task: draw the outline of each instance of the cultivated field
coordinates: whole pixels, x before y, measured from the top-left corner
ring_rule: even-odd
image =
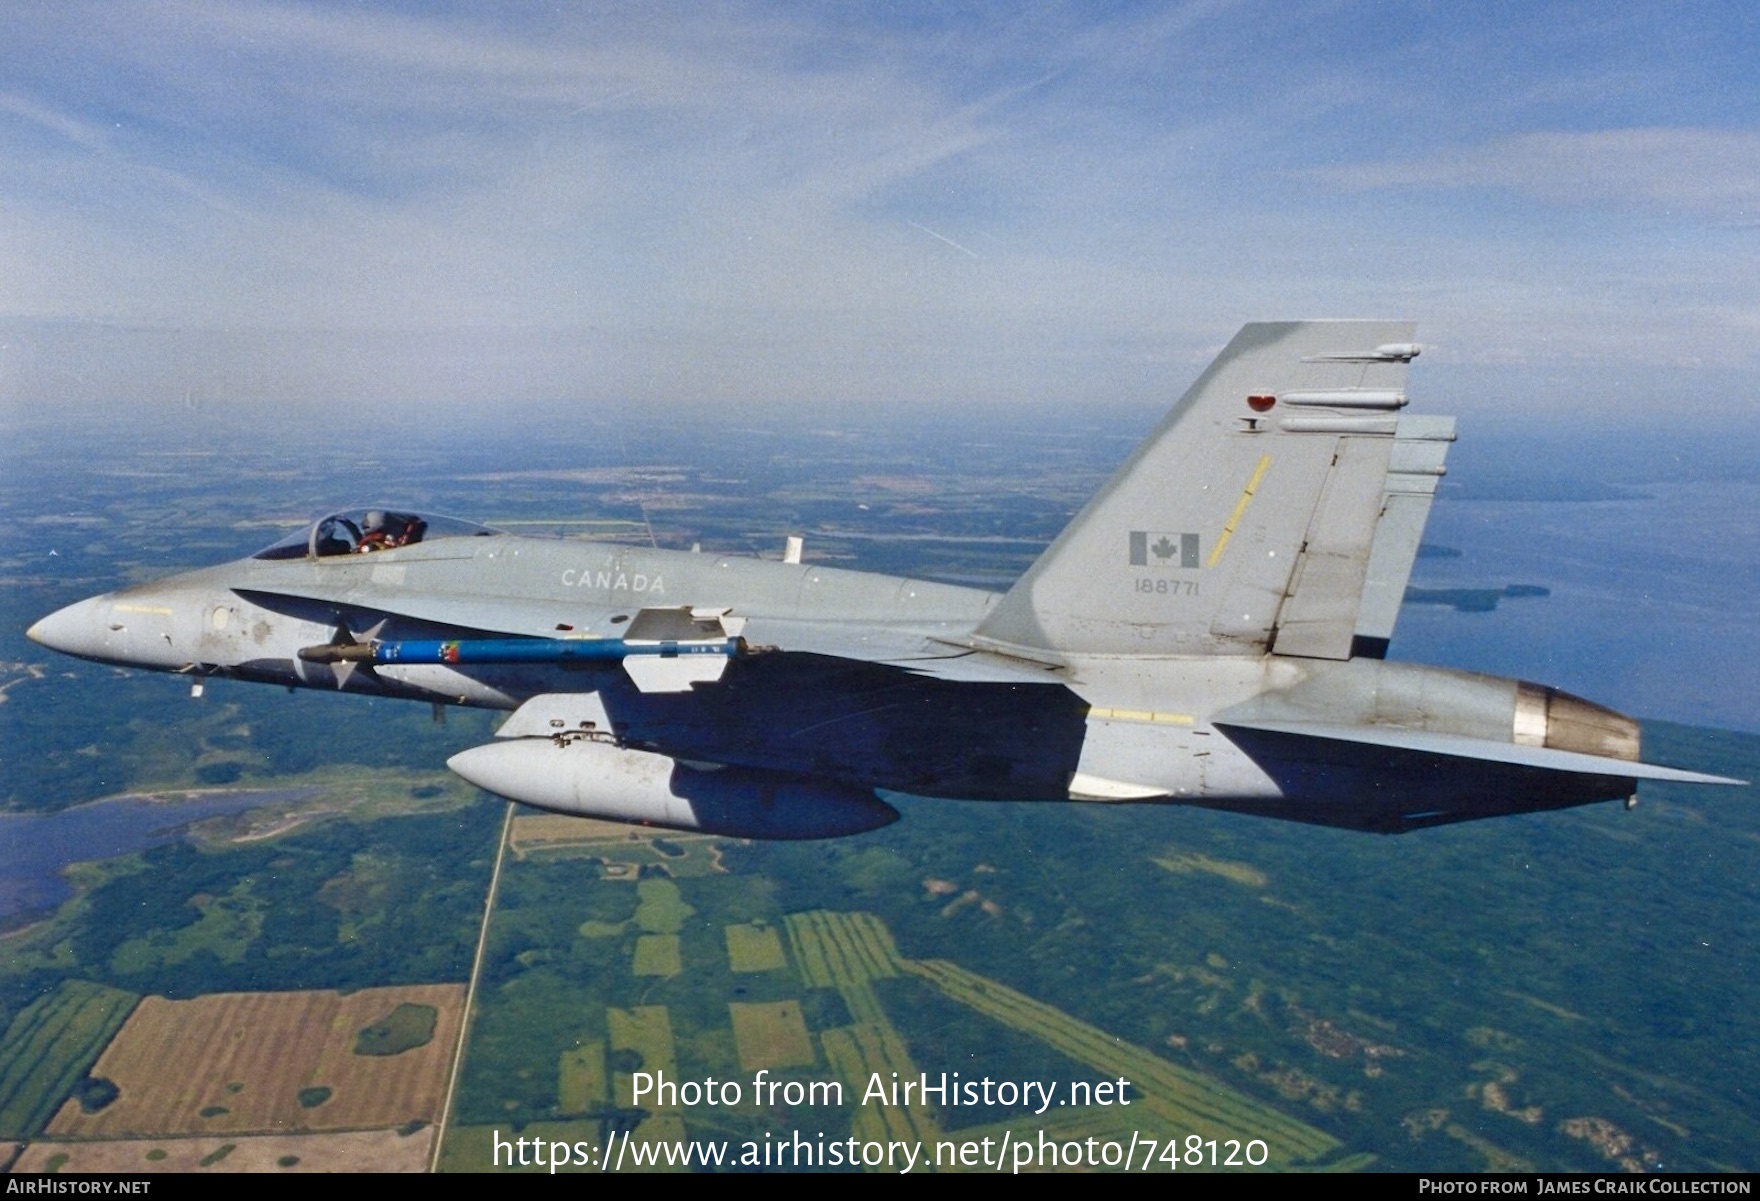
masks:
[[[679,937],[675,934],[651,934],[641,936],[637,939],[632,970],[632,975],[668,978],[678,975],[682,969]]]
[[[154,996],[144,999],[90,1071],[117,1084],[120,1096],[96,1113],[84,1113],[76,1102],[65,1103],[48,1128],[52,1135],[90,1139],[137,1136],[294,1132],[389,1127],[436,1119],[462,1008],[464,986],[446,984],[367,989],[344,996],[332,991],[215,994],[178,1002]],[[399,1005],[431,1006],[437,1013],[432,1040],[394,1055],[361,1055],[355,1050],[360,1032],[385,1022]]]
[[[136,994],[82,981],[66,981],[16,1015],[0,1044],[0,1135],[24,1139],[38,1132],[128,1016],[137,1001]]]
[[[862,1023],[823,1031],[820,1038],[828,1060],[844,1083],[851,1099],[859,1102],[872,1075],[878,1074],[883,1082],[920,1080],[921,1073],[900,1036],[887,1023]],[[942,1136],[932,1108],[913,1098],[910,1105],[858,1103],[852,1108],[851,1136],[864,1141],[918,1140],[928,1145]]]
[[[633,1050],[640,1058],[640,1069],[652,1075],[664,1071],[669,1080],[679,1080],[674,1039],[668,1009],[664,1006],[638,1006],[628,1010],[612,1007],[607,1008],[607,1023],[613,1052]],[[615,1071],[614,1084],[617,1105],[621,1108],[633,1108],[633,1071]]]
[[[677,885],[669,879],[641,880],[637,885],[639,903],[633,919],[642,930],[651,934],[677,935],[696,910],[684,901]]]
[[[142,1173],[387,1172],[422,1172],[426,1167],[435,1127],[427,1126],[407,1134],[389,1129],[316,1134],[133,1139],[90,1142],[38,1142],[26,1150],[13,1170],[21,1172],[106,1173],[138,1175]]]
[[[1131,1108],[1083,1108],[1054,1115],[1073,1130],[1115,1136],[1127,1127],[1162,1136],[1196,1134],[1219,1139],[1257,1137],[1266,1140],[1273,1164],[1318,1160],[1338,1149],[1337,1140],[1209,1077],[1180,1067],[1055,1008],[951,962],[900,957],[884,921],[871,914],[817,911],[787,915],[785,922],[795,959],[808,985],[837,988],[855,1021],[853,1025],[820,1031],[827,1061],[858,1098],[872,1073],[884,1080],[917,1080],[919,1071],[884,1011],[871,981],[906,974],[919,978],[955,1002],[1037,1040],[1111,1078],[1127,1078],[1135,1089]],[[857,1106],[851,1131],[857,1138],[937,1138],[934,1107],[916,1103],[908,1106]],[[1046,1115],[1030,1115],[1002,1124],[1024,1132],[1047,1127]],[[742,1067],[748,1052],[740,1041]]]
[[[606,1100],[606,1078],[605,1045],[602,1041],[592,1040],[559,1055],[558,1111],[568,1114],[587,1113],[599,1109]]]
[[[438,1168],[443,1172],[552,1174],[548,1164],[538,1165],[529,1150],[525,1166],[519,1165],[516,1141],[520,1137],[539,1140],[546,1144],[563,1143],[571,1148],[568,1157],[572,1165],[574,1144],[583,1143],[596,1150],[604,1137],[604,1129],[599,1119],[529,1123],[516,1129],[507,1123],[487,1126],[452,1126],[448,1128],[441,1149]],[[561,1171],[599,1171],[596,1162],[584,1168],[568,1167]]]
[[[1338,1148],[1337,1140],[1209,1077],[1171,1064],[1144,1048],[1123,1041],[1046,1004],[945,960],[908,961],[905,968],[936,987],[951,999],[1036,1038],[1073,1059],[1089,1064],[1108,1077],[1126,1079],[1144,1095],[1138,1101],[1169,1130],[1224,1140],[1257,1137],[1266,1141],[1273,1164],[1320,1159]]]
[[[649,829],[595,819],[546,814],[517,816],[513,822],[508,845],[517,859],[597,859],[604,865],[608,878],[634,879],[636,870],[644,866],[658,867],[679,879],[723,872],[718,843],[710,836]]]
[[[749,1072],[764,1068],[775,1069],[813,1065],[816,1059],[799,1001],[789,1000],[778,1002],[750,1003],[732,1002],[729,1006],[734,1037],[741,1068]]]
[[[510,848],[523,857],[527,851],[553,847],[599,843],[642,843],[647,841],[647,834],[627,824],[553,814],[523,814],[514,818],[509,838]]]
[[[773,926],[752,924],[727,925],[725,932],[730,968],[734,973],[754,973],[784,968],[786,963],[777,930]]]
[[[855,1021],[888,1026],[888,1021],[869,982],[899,975],[903,964],[886,924],[873,914],[815,911],[787,915],[785,920],[794,956],[803,978],[812,987],[837,987]]]

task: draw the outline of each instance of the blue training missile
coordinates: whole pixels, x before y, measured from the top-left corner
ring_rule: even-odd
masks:
[[[637,641],[618,638],[549,639],[539,638],[489,638],[475,639],[373,641],[369,643],[305,647],[298,652],[300,659],[318,663],[361,662],[376,664],[527,664],[616,663],[634,655],[667,658],[702,656],[736,657],[746,651],[743,638],[731,638],[684,642],[671,640]]]

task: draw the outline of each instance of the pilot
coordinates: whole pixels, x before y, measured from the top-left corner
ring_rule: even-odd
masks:
[[[427,523],[416,517],[376,510],[366,512],[364,519],[364,532],[356,551],[362,553],[400,547],[420,540]]]
[[[367,553],[394,545],[391,534],[387,527],[385,511],[371,510],[364,515],[362,526],[363,532],[358,544],[355,548],[356,553]]]

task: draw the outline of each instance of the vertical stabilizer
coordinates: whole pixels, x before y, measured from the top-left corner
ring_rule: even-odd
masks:
[[[1405,396],[1406,365],[1418,352],[1411,322],[1331,321],[1247,325],[975,631],[979,642],[1030,652],[1147,655],[1240,655],[1277,653],[1343,660],[1352,654]],[[1387,552],[1397,561],[1404,544]]]

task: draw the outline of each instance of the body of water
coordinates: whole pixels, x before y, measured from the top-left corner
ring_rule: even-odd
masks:
[[[119,796],[76,806],[53,814],[0,814],[0,930],[16,928],[54,909],[71,896],[74,890],[63,874],[70,864],[108,859],[139,851],[183,836],[192,824],[201,820],[304,799],[314,794],[308,789],[278,789],[199,794],[170,800],[138,795]]]

